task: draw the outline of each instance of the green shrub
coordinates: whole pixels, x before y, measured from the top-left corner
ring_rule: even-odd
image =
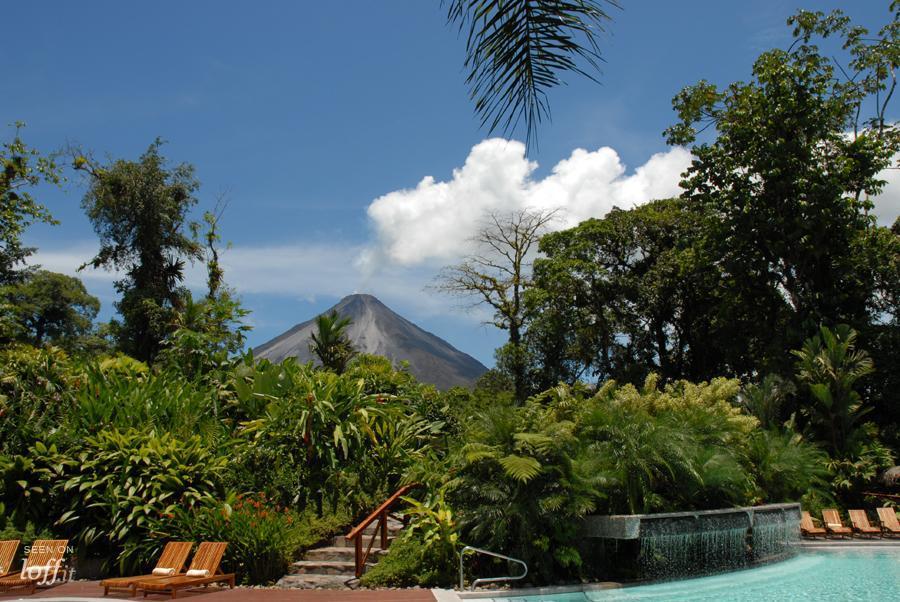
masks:
[[[581,559],[574,547],[579,521],[596,507],[609,477],[578,435],[573,417],[579,401],[562,388],[534,399],[520,408],[505,406],[487,408],[479,420],[472,422],[464,438],[465,443],[455,454],[455,477],[449,483],[449,496],[458,516],[461,533],[466,542],[524,559],[537,577],[546,580],[579,574]]]
[[[55,521],[55,530],[65,534],[79,547],[79,554],[84,557],[92,556],[110,560],[118,556],[122,570],[130,570],[137,566],[139,560],[120,552],[149,537],[153,524],[152,517],[173,512],[178,507],[188,507],[220,494],[222,477],[228,462],[205,447],[198,436],[183,439],[130,429],[125,431],[111,430],[86,438],[77,446],[64,450],[38,442],[30,450],[27,458],[17,457],[3,464],[3,500],[7,505],[19,503],[25,492],[28,497],[27,506],[34,506],[45,521]],[[20,474],[26,477],[10,483],[11,478]]]
[[[680,381],[660,387],[652,375],[641,388],[607,382],[593,395],[561,385],[528,400],[522,407],[495,405],[484,410],[469,425],[445,472],[453,474],[448,483],[450,498],[458,516],[462,537],[466,542],[524,559],[539,582],[582,577],[582,558],[575,546],[582,518],[589,513],[635,513],[725,507],[751,502],[757,490],[749,457],[751,435],[758,430],[758,420],[743,414],[734,404],[740,387],[738,380],[720,379],[698,384]],[[765,478],[778,480],[778,463],[769,463]]]
[[[133,374],[91,366],[86,369],[83,386],[77,391],[75,407],[66,417],[64,428],[69,436],[98,433],[113,428],[125,429],[135,425],[180,437],[188,437],[198,434],[211,441],[224,438],[224,424],[216,417],[216,392],[199,388],[176,373],[166,372],[150,375],[137,372]]]
[[[390,359],[376,355],[366,354],[360,354],[352,360],[346,372],[347,377],[354,379],[362,379],[364,383],[364,390],[366,394],[379,394],[403,396],[424,386],[417,382],[414,377],[410,374],[405,366],[396,369]]]
[[[49,492],[53,482],[44,471],[37,471],[35,463],[31,458],[22,456],[0,456],[0,526],[10,526],[23,530],[28,522],[32,522],[42,528],[50,526],[58,515],[51,508],[51,496]]]
[[[636,513],[724,507],[748,503],[753,491],[753,483],[746,464],[747,439],[758,427],[757,419],[744,415],[734,404],[741,384],[735,379],[714,379],[708,383],[673,382],[660,389],[655,375],[650,375],[641,390],[631,385],[620,386],[610,380],[589,400],[582,404],[578,417],[580,437],[587,441],[610,479],[607,502],[599,509],[609,513]]]
[[[72,404],[71,391],[78,388],[80,380],[67,355],[60,349],[51,347],[39,349],[25,345],[14,345],[0,351],[0,453],[18,453],[46,435],[57,430],[62,419],[70,413]]]
[[[387,555],[382,558],[361,577],[361,585],[368,587],[445,587],[452,586],[455,574],[455,559],[441,555],[437,549],[426,546],[422,540],[416,537],[400,538],[392,544]]]
[[[166,538],[196,541],[225,541],[229,543],[225,557],[229,570],[235,572],[240,582],[250,585],[271,583],[286,574],[289,564],[301,550],[315,544],[340,526],[341,519],[333,516],[322,519],[307,515],[301,515],[267,499],[264,494],[231,496],[226,502],[207,501],[190,508],[177,507],[170,513],[161,515],[155,531]],[[143,557],[149,555],[142,550]]]
[[[366,378],[361,378],[357,367],[348,374],[340,375],[287,361],[277,366],[264,361],[254,366],[241,365],[233,384],[237,400],[229,410],[237,416],[256,416],[243,422],[239,434],[242,440],[237,457],[246,466],[258,465],[266,456],[279,460],[265,471],[269,484],[266,489],[284,503],[315,506],[320,515],[327,505],[333,513],[341,503],[348,504],[353,512],[362,512],[397,487],[407,467],[419,462],[433,441],[442,435],[444,423],[427,421],[418,414],[407,399],[392,395],[366,393]]]
[[[874,424],[869,423],[859,428],[860,433],[866,433],[868,440],[854,445],[852,450],[848,450],[843,458],[832,458],[826,463],[831,476],[831,494],[846,508],[870,506],[862,493],[871,487],[871,484],[877,481],[885,471],[895,465],[895,456],[891,449],[885,446],[877,437],[877,429]]]
[[[149,368],[146,363],[142,362],[124,354],[119,353],[115,355],[98,360],[97,366],[100,372],[106,375],[115,375],[135,380],[144,380],[149,374]]]
[[[757,430],[750,439],[749,459],[758,493],[753,503],[774,503],[797,501],[814,491],[823,494],[828,490],[828,455],[818,447],[805,441],[799,434],[788,431],[774,430]]]

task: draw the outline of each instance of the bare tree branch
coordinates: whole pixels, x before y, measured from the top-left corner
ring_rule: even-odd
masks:
[[[477,247],[476,251],[464,259],[461,264],[444,267],[436,279],[435,289],[458,297],[473,298],[475,306],[485,304],[494,310],[493,319],[488,322],[501,329],[509,331],[509,345],[519,347],[525,326],[524,309],[524,292],[531,284],[531,251],[556,215],[556,211],[519,210],[508,214],[489,213],[482,227],[471,240]],[[517,399],[524,390],[524,368],[519,366],[514,377]]]

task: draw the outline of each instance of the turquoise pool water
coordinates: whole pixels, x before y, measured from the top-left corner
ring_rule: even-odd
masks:
[[[497,597],[495,602],[610,602],[655,601],[690,602],[829,601],[864,601],[881,602],[900,601],[900,549],[853,550],[804,553],[792,559],[762,567],[712,576],[636,587],[580,593],[519,597]]]

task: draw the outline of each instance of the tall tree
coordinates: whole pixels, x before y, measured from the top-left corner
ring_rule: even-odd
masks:
[[[100,301],[88,293],[80,279],[40,269],[27,274],[21,282],[1,288],[0,293],[7,301],[20,327],[20,339],[36,346],[50,343],[69,348],[77,345],[78,339],[89,333],[100,307]]]
[[[520,210],[507,215],[489,214],[486,225],[472,238],[477,250],[457,265],[445,267],[438,276],[437,289],[453,295],[474,298],[476,304],[484,303],[494,310],[493,325],[509,333],[508,346],[501,350],[499,359],[508,366],[513,378],[516,398],[521,402],[527,395],[525,351],[522,340],[526,325],[525,292],[531,283],[531,262],[539,239],[555,216],[555,212]]]
[[[729,365],[740,360],[724,331],[731,322],[720,317],[724,302],[717,290],[722,276],[713,259],[703,249],[701,240],[710,218],[685,210],[685,202],[679,199],[658,200],[630,210],[614,209],[602,219],[590,219],[571,229],[545,235],[539,243],[544,257],[535,261],[534,287],[528,293],[529,312],[532,316],[526,341],[540,373],[536,388],[544,388],[592,375],[599,383],[609,378],[640,384],[651,370],[666,379],[707,379],[734,369]]]
[[[492,131],[499,128],[510,134],[520,122],[524,122],[527,141],[533,141],[539,123],[550,116],[548,90],[562,83],[560,75],[565,72],[574,72],[595,80],[601,58],[597,37],[603,32],[610,16],[605,7],[619,8],[618,0],[448,0],[448,21],[457,23],[467,36],[465,66],[468,70],[467,82],[481,123]]]
[[[15,124],[15,133],[12,140],[0,145],[0,285],[8,284],[21,278],[20,266],[34,249],[23,246],[22,236],[26,228],[35,222],[56,223],[47,209],[32,196],[30,189],[42,182],[60,183],[60,172],[52,156],[45,156],[25,144],[19,134],[24,125],[20,122]]]
[[[328,314],[322,314],[316,318],[316,331],[311,336],[311,341],[309,345],[310,351],[318,357],[324,368],[340,374],[345,371],[348,363],[357,353],[346,334],[346,330],[353,323],[350,318],[339,316],[335,310]]]
[[[117,339],[121,350],[143,361],[152,361],[159,351],[161,342],[172,327],[173,313],[180,305],[184,292],[182,285],[186,260],[200,259],[200,245],[186,233],[187,213],[197,201],[194,195],[199,186],[192,165],[185,163],[170,167],[160,152],[162,141],[158,138],[137,161],[117,160],[102,166],[83,156],[76,157],[74,166],[88,174],[91,184],[81,203],[100,239],[101,246],[97,255],[86,264],[96,268],[120,270],[125,276],[114,284],[122,298],[115,304],[124,321],[117,330]]]
[[[789,49],[765,51],[755,62],[751,81],[734,83],[724,90],[703,81],[680,92],[673,101],[681,122],[666,130],[670,144],[691,144],[695,159],[683,179],[684,197],[695,209],[713,214],[719,225],[707,236],[713,256],[720,257],[730,295],[751,312],[745,321],[744,340],[759,336],[761,348],[781,350],[775,370],[790,372],[790,358],[782,350],[796,348],[820,324],[847,323],[860,330],[897,310],[886,305],[885,284],[896,280],[897,239],[874,223],[871,198],[884,188],[880,175],[900,149],[900,130],[887,117],[896,84],[895,72],[900,60],[900,2],[892,3],[892,21],[876,34],[854,25],[839,10],[830,14],[801,12],[790,20],[797,40]],[[836,58],[819,50],[813,38],[842,37],[847,56]],[[709,142],[697,142],[700,130],[712,127],[717,135]]]

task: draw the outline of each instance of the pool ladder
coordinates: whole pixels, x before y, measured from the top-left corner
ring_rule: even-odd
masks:
[[[470,588],[473,592],[478,585],[484,583],[520,580],[527,576],[528,572],[527,564],[524,561],[497,553],[471,546],[466,546],[460,551],[459,570],[459,589],[464,590],[464,573],[463,560],[466,553],[469,552],[486,555],[516,563],[522,566],[523,571],[520,575],[483,578],[475,579],[471,584]]]

